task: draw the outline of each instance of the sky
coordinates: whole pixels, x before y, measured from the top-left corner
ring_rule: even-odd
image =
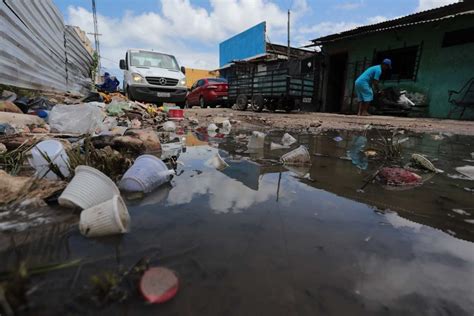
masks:
[[[220,42],[246,29],[263,21],[267,22],[267,41],[279,44],[286,44],[287,10],[291,9],[291,46],[300,47],[321,36],[339,32],[363,25],[376,23],[424,10],[456,2],[455,0],[232,0],[96,0],[103,71],[108,71],[117,76],[122,77],[118,64],[128,48],[137,48],[150,49],[175,55],[181,65],[192,68],[213,69],[218,68],[219,60],[218,52]],[[91,9],[91,0],[53,0],[63,14],[66,24],[79,26],[88,33],[93,33],[93,23]]]

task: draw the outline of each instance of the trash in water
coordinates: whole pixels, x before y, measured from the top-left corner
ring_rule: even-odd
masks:
[[[292,136],[288,133],[285,133],[282,138],[281,141],[281,142],[283,145],[288,147],[297,142],[297,140]]]
[[[343,140],[343,138],[339,136],[337,136],[333,138],[334,141],[339,142]]]
[[[464,215],[467,216],[471,215],[470,213],[461,209],[452,209],[452,212],[454,212],[460,215]]]
[[[174,170],[169,170],[165,163],[158,158],[152,155],[142,155],[136,159],[134,163],[124,174],[119,184],[119,188],[125,191],[132,192],[142,192],[147,193],[152,191],[163,184],[169,182],[175,173]]]
[[[129,230],[130,218],[127,208],[122,198],[118,194],[111,199],[82,211],[80,215],[79,229],[82,235],[89,237],[96,237],[126,233]]]
[[[442,173],[445,171],[436,168],[432,163],[432,162],[422,155],[415,153],[413,154],[412,155],[412,160],[418,165],[429,171],[437,173]]]
[[[207,131],[216,131],[218,128],[216,124],[212,123],[210,124],[209,125],[207,129],[209,130]]]
[[[161,155],[161,159],[164,160],[169,159],[173,157],[178,157],[179,155],[183,150],[183,146],[181,143],[175,142],[177,143],[172,143],[162,144],[161,147],[162,151]],[[186,140],[184,140],[184,145],[186,142]]]
[[[377,179],[383,183],[390,186],[413,186],[418,185],[422,183],[422,178],[418,175],[405,169],[396,167],[385,167],[380,170],[377,175]]]
[[[216,153],[214,156],[207,161],[208,165],[209,165],[217,169],[218,170],[222,170],[230,166],[222,159],[222,157],[218,154],[220,153]]]
[[[253,131],[247,146],[249,148],[263,148],[266,135],[266,134],[257,131]]]
[[[456,171],[467,177],[472,180],[474,180],[474,166],[471,166],[468,165],[464,166],[455,168]]]
[[[285,149],[289,147],[284,145],[283,145],[273,142],[271,142],[270,146],[270,150],[272,150]]]
[[[168,121],[163,124],[163,130],[167,132],[172,132],[176,130],[176,126],[174,122],[170,121]]]
[[[374,157],[378,155],[377,151],[373,150],[366,150],[365,153],[366,156],[370,158],[370,157]]]
[[[350,157],[353,164],[362,170],[366,170],[368,166],[368,159],[366,155],[363,151],[364,150],[367,143],[367,138],[364,136],[358,136],[353,139],[350,149],[347,152],[348,157]]]
[[[282,156],[280,159],[284,164],[294,165],[298,165],[311,164],[310,156],[308,151],[306,147],[302,145],[300,146],[294,150]]]
[[[145,272],[141,278],[140,283],[140,290],[146,301],[157,304],[163,303],[173,298],[177,293],[179,286],[179,281],[175,273],[167,268],[159,267],[153,267],[145,271]]]
[[[75,170],[75,174],[71,181],[58,199],[59,204],[65,207],[87,209],[94,206],[111,199],[116,195],[120,195],[120,191],[112,180],[107,176],[95,168],[80,165]]]

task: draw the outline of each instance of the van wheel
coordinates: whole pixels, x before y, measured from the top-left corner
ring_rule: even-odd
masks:
[[[126,89],[126,97],[131,101],[135,101],[132,96],[130,92],[130,90],[128,86]]]
[[[201,96],[199,99],[199,103],[201,108],[205,108],[206,107],[204,98]]]

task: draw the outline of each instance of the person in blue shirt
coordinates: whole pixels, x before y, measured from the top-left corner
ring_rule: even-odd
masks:
[[[367,69],[356,79],[355,84],[355,90],[359,101],[359,105],[358,116],[365,116],[369,115],[368,110],[370,104],[373,100],[374,94],[373,89],[377,94],[379,91],[378,83],[383,72],[385,72],[389,69],[391,69],[391,59],[384,59],[382,64],[373,66]]]
[[[96,85],[98,89],[99,89],[105,92],[113,92],[117,91],[117,87],[118,87],[120,83],[115,77],[111,77],[109,73],[105,71],[104,76],[104,81],[102,84],[98,85]]]

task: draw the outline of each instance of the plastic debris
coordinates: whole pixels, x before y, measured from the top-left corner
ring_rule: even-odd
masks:
[[[264,142],[266,135],[266,134],[257,131],[253,131],[248,144],[247,147],[250,148],[263,148],[264,146]]]
[[[232,125],[229,120],[224,120],[222,123],[223,129],[228,130],[230,130],[232,127]]]
[[[89,237],[98,237],[125,233],[129,231],[130,217],[127,208],[123,200],[119,195],[115,195],[111,199],[89,208],[82,211],[80,215],[79,229],[82,235]]]
[[[71,181],[58,199],[59,204],[66,207],[75,208],[87,209],[109,200],[115,196],[120,195],[120,191],[112,180],[107,176],[98,170],[88,166],[78,166],[75,170],[75,175]]]
[[[285,133],[282,137],[281,142],[283,145],[288,147],[297,142],[297,140],[292,136],[288,133]]]
[[[467,177],[472,180],[474,180],[474,166],[471,166],[468,165],[464,166],[455,168],[456,171]]]
[[[62,133],[66,133],[89,134],[93,133],[101,126],[105,116],[101,109],[94,104],[78,104],[76,105],[56,105],[50,113],[49,123],[52,130]]]
[[[142,155],[136,159],[134,164],[125,172],[119,184],[119,188],[125,191],[132,192],[142,192],[147,193],[152,191],[163,184],[169,182],[175,173],[174,170],[169,170],[165,163],[158,158],[152,155]]]
[[[272,150],[285,149],[289,147],[284,145],[283,145],[273,142],[271,142],[270,146],[270,150]]]
[[[393,167],[383,167],[377,175],[377,179],[383,183],[392,186],[411,186],[418,185],[422,183],[422,178],[418,175],[412,172],[402,168]]]
[[[334,141],[339,142],[343,140],[343,138],[339,136],[337,136],[333,138]]]
[[[34,175],[38,178],[44,178],[54,180],[61,179],[51,168],[53,164],[57,168],[56,172],[60,173],[61,176],[67,178],[70,174],[68,166],[69,164],[69,159],[61,142],[52,139],[50,140],[46,140],[39,143],[31,150],[32,158],[28,160],[32,167],[36,169],[36,174]],[[47,159],[51,160],[49,163]]]
[[[216,124],[212,123],[210,124],[209,125],[207,129],[209,131],[216,131],[218,128]]]
[[[2,154],[6,152],[7,152],[7,150],[6,146],[2,143],[0,143],[0,154]]]
[[[460,215],[468,216],[472,215],[470,213],[464,210],[460,209],[452,209],[452,212],[454,212]]]
[[[170,300],[177,294],[179,286],[179,281],[175,273],[168,269],[160,267],[154,267],[147,270],[143,275],[140,281],[140,290],[146,301],[157,304],[166,302]]]
[[[364,136],[358,136],[353,139],[350,149],[350,150],[347,151],[347,154],[350,158],[353,164],[362,170],[366,170],[368,166],[368,160],[367,156],[364,152],[365,147],[367,143],[367,138]]]
[[[284,164],[293,165],[302,165],[309,164],[311,163],[310,156],[309,152],[305,146],[302,145],[300,146],[294,150],[282,156],[280,159]]]
[[[176,125],[175,123],[171,121],[168,121],[163,124],[163,130],[167,132],[172,132],[176,130]]]
[[[218,154],[220,153],[216,153],[212,158],[208,160],[208,164],[218,170],[222,170],[230,166],[222,159],[222,157]]]
[[[437,173],[443,173],[444,171],[435,167],[430,160],[428,160],[425,156],[415,153],[413,154],[412,155],[412,160],[417,164],[427,170]]]
[[[109,115],[116,116],[122,115],[124,112],[124,110],[129,110],[130,108],[130,106],[128,102],[121,102],[113,100],[107,107],[107,112]]]

